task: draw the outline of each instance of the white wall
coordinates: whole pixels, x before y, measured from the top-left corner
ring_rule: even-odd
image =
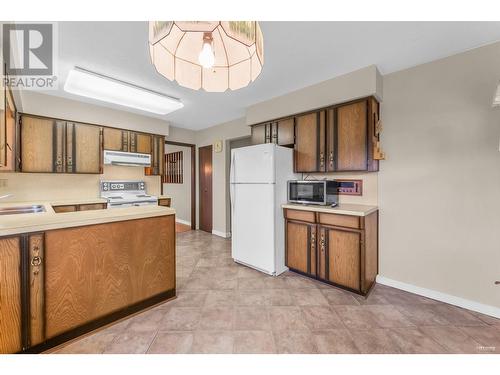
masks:
[[[171,207],[176,210],[176,220],[187,225],[191,225],[191,152],[191,148],[189,147],[166,144],[165,147],[165,154],[181,151],[183,155],[183,183],[163,183],[163,194],[171,197]]]
[[[380,231],[380,275],[394,280],[492,306],[500,307],[500,286],[494,286],[494,280],[500,280],[500,111],[491,107],[494,90],[500,79],[500,42],[447,58],[384,76],[382,115],[383,126],[382,143],[388,159],[381,163],[379,179]]]

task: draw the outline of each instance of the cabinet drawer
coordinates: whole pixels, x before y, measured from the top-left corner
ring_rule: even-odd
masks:
[[[56,213],[74,212],[77,211],[77,206],[75,205],[66,205],[62,206],[54,206],[52,207]]]
[[[337,214],[333,214],[319,213],[319,223],[327,225],[347,227],[349,228],[360,229],[360,218],[357,216],[341,215]]]
[[[169,198],[163,198],[158,200],[158,205],[161,206],[170,207],[171,203],[171,199]]]
[[[106,208],[106,204],[102,203],[97,203],[99,204],[85,204],[79,205],[79,211],[96,210],[104,209]]]
[[[315,223],[315,213],[311,211],[304,211],[300,210],[286,209],[285,214],[286,218],[290,220],[295,220],[313,223]]]

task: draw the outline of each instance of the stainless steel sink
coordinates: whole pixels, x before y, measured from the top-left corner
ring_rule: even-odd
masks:
[[[6,207],[0,208],[0,215],[25,214],[28,213],[37,213],[46,212],[45,207],[42,205],[32,205],[30,206],[18,206]]]

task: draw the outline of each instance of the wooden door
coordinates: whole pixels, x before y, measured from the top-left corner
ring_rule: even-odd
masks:
[[[336,170],[336,129],[337,109],[333,108],[326,111],[325,137],[326,145],[326,163],[325,168],[327,172],[332,172]]]
[[[293,270],[314,276],[316,275],[316,225],[314,225],[292,221],[286,221],[286,266]]]
[[[124,130],[105,127],[103,131],[103,135],[104,149],[107,150],[121,151],[128,152],[129,150],[129,131]]]
[[[367,170],[368,163],[367,134],[367,100],[341,106],[336,109],[337,113],[336,126],[337,130],[336,135],[336,146],[335,150],[336,156],[336,170],[341,171],[356,171]]]
[[[58,160],[58,158],[62,158],[62,154],[59,153],[61,149],[56,149],[57,145],[57,140],[60,133],[55,131],[57,126],[54,120],[34,117],[23,115],[21,121],[21,170],[24,172],[55,172],[60,167],[62,167],[62,159]],[[61,165],[55,164],[60,161]]]
[[[97,126],[78,123],[67,123],[67,135],[66,140],[67,144],[66,161],[66,172],[73,173],[90,173],[99,174],[101,170],[101,128]]]
[[[133,149],[130,151],[134,152],[147,154],[151,154],[152,150],[152,136],[148,134],[131,132],[130,135],[131,139],[134,138],[134,142],[131,141],[131,148],[133,143],[135,145]]]
[[[151,167],[145,167],[145,175],[158,175],[162,176],[165,172],[165,163],[164,159],[165,159],[164,155],[165,153],[164,149],[165,139],[163,136],[152,136],[151,161]]]
[[[361,232],[352,230],[348,230],[320,227],[320,246],[319,251],[320,277],[326,280],[339,285],[358,291],[360,290]]]
[[[259,124],[261,125],[256,125],[252,126],[251,131],[251,143],[254,145],[259,144],[266,143],[266,124]]]
[[[48,231],[45,236],[45,288],[46,336],[50,338],[116,311],[154,296],[175,289],[175,215],[126,221],[81,227]]]
[[[5,353],[15,353],[22,350],[21,321],[21,278],[20,274],[21,262],[20,237],[13,237],[0,239],[0,354]]]
[[[199,202],[200,210],[199,229],[207,232],[212,233],[212,145],[199,148]]]
[[[277,131],[277,144],[283,146],[294,145],[294,118],[289,119],[281,120],[276,123]]]
[[[295,172],[320,172],[325,170],[325,151],[324,147],[325,123],[325,112],[321,111],[295,117]]]
[[[268,123],[268,131],[270,136],[268,142],[269,143],[279,144],[278,143],[278,123],[276,122],[272,122]]]
[[[30,309],[29,316],[29,344],[32,346],[39,344],[45,340],[44,327],[44,264],[44,234],[42,233],[28,235],[28,240],[29,262],[29,305]]]

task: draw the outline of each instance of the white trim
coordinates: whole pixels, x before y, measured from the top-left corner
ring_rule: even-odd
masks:
[[[189,221],[184,220],[177,218],[175,219],[176,223],[178,223],[186,225],[191,226],[191,222]]]
[[[399,289],[436,300],[460,307],[497,318],[500,318],[500,308],[469,300],[433,290],[420,287],[377,275],[376,282],[380,284],[385,285]]]
[[[232,235],[231,234],[230,232],[227,233],[215,230],[212,230],[212,234],[219,236],[219,237],[228,238]]]

